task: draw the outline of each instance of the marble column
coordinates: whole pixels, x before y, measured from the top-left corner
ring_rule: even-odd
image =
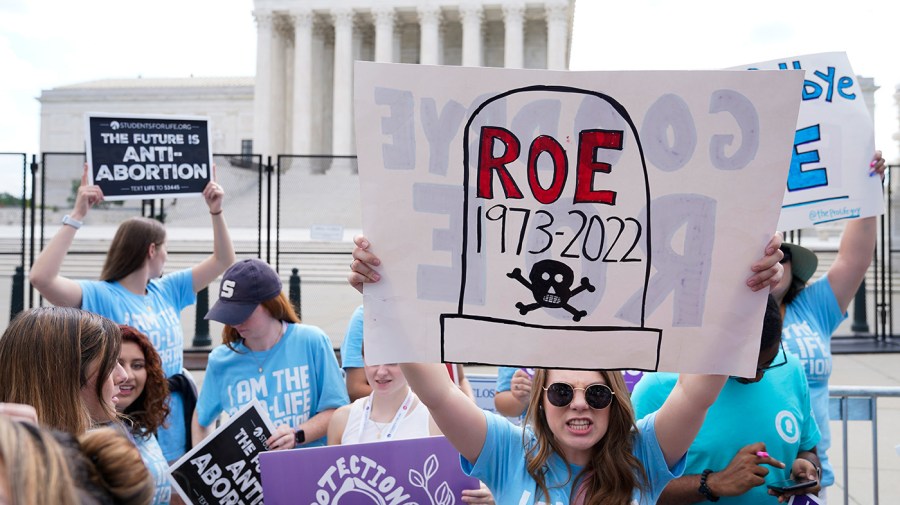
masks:
[[[395,13],[393,8],[388,6],[375,6],[372,11],[374,19],[375,31],[375,62],[393,62],[394,36]]]
[[[516,1],[502,5],[504,19],[505,39],[504,52],[504,66],[507,68],[523,68],[524,64],[524,23],[525,5],[524,1]]]
[[[286,20],[281,16],[276,16],[274,20],[270,67],[271,82],[269,87],[271,91],[269,97],[270,101],[269,112],[270,117],[269,126],[269,139],[270,153],[274,156],[284,153],[286,140],[285,129],[286,112],[283,107],[287,99],[286,86],[286,75],[288,44],[286,37]]]
[[[440,54],[440,34],[441,12],[440,7],[433,5],[426,5],[418,8],[417,12],[420,25],[420,63],[428,65],[439,65],[441,61]]]
[[[313,14],[311,10],[306,9],[291,12],[294,27],[293,98],[293,121],[291,153],[301,155],[313,154],[311,149],[312,115],[312,38]]]
[[[340,8],[331,11],[334,24],[334,61],[332,155],[349,155],[354,154],[352,128],[352,46],[354,13],[352,9],[346,8]]]
[[[266,156],[276,154],[271,151],[270,139],[271,135],[270,129],[271,115],[271,61],[274,17],[270,11],[254,11],[254,15],[257,25],[257,64],[254,91],[254,153]]]
[[[482,21],[484,13],[482,5],[474,3],[465,3],[460,6],[460,16],[462,24],[462,66],[482,66]]]
[[[566,0],[552,0],[547,3],[545,7],[547,28],[547,68],[551,70],[566,70],[568,66],[567,63],[567,55],[568,47],[567,40],[568,36],[569,2]]]

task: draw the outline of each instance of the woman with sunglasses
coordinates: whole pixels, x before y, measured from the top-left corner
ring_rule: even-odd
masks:
[[[428,408],[441,431],[461,454],[464,471],[486,483],[492,492],[497,503],[578,503],[591,504],[654,503],[667,483],[682,472],[685,454],[701,425],[707,409],[715,400],[726,379],[723,375],[682,375],[670,396],[658,412],[636,422],[623,377],[619,371],[537,370],[534,376],[532,393],[526,415],[526,429],[519,428],[504,418],[483,411],[469,401],[449,380],[441,364],[404,363],[401,368],[411,388]],[[363,283],[376,282],[380,277],[373,268],[381,262],[369,250],[369,242],[361,236],[356,239],[348,282],[362,292]],[[780,236],[776,236],[766,247],[766,256],[752,268],[756,273],[747,282],[755,290],[763,289],[779,280],[781,269],[778,264]]]
[[[877,217],[848,220],[843,232],[836,257],[825,275],[808,285],[807,281],[815,274],[818,262],[813,252],[797,244],[782,244],[784,276],[772,292],[783,313],[783,340],[786,349],[799,358],[808,380],[814,414],[822,436],[817,448],[822,464],[821,482],[824,489],[834,483],[834,476],[827,452],[831,444],[829,420],[829,382],[832,369],[831,336],[847,316],[847,309],[854,298],[872,261],[876,244]],[[881,151],[876,151],[867,170],[870,176],[883,178],[885,166]]]

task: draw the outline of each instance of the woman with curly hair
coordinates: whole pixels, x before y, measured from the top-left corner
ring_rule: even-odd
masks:
[[[163,371],[160,357],[147,337],[129,325],[119,325],[122,335],[122,345],[119,357],[119,364],[126,370],[127,378],[120,386],[117,409],[131,424],[131,432],[143,459],[155,482],[154,504],[169,504],[171,497],[171,487],[167,479],[168,465],[156,438],[157,431],[164,423],[169,412],[168,397],[169,393],[167,380]]]

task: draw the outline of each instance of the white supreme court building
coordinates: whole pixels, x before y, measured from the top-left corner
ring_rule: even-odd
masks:
[[[41,92],[41,148],[42,152],[83,151],[84,112],[105,112],[207,115],[211,118],[211,140],[214,153],[254,153],[273,157],[279,154],[355,155],[352,100],[354,60],[437,65],[455,65],[566,70],[569,64],[575,0],[255,0],[253,14],[257,28],[256,77],[203,77],[155,79],[110,79],[67,85]]]

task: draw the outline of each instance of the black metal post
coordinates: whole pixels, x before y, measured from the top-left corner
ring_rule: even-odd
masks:
[[[302,306],[301,301],[301,279],[298,273],[299,272],[298,268],[293,268],[292,273],[289,279],[289,298],[293,305],[298,316],[302,319],[301,310]]]
[[[268,156],[265,168],[267,173],[267,219],[266,221],[267,225],[266,236],[267,234],[266,247],[266,262],[271,264],[271,259],[270,255],[271,249],[271,227],[272,229],[271,219],[272,177],[273,168],[271,156]]]
[[[856,334],[866,334],[870,332],[870,330],[867,319],[866,282],[864,278],[854,297],[854,308],[853,321],[850,329]]]
[[[15,274],[13,275],[11,303],[10,308],[10,321],[20,312],[24,310],[24,267],[18,265],[15,269]]]
[[[32,162],[30,167],[31,171],[31,187],[30,210],[30,246],[29,267],[33,264],[35,257],[35,237],[36,215],[36,188],[37,174],[39,165],[36,161],[36,155],[33,155]],[[29,289],[29,308],[34,307],[34,289]]]
[[[193,347],[206,347],[212,345],[209,329],[209,322],[204,318],[208,311],[209,307],[209,292],[207,287],[197,293],[197,298],[195,320],[195,331],[192,343]]]

